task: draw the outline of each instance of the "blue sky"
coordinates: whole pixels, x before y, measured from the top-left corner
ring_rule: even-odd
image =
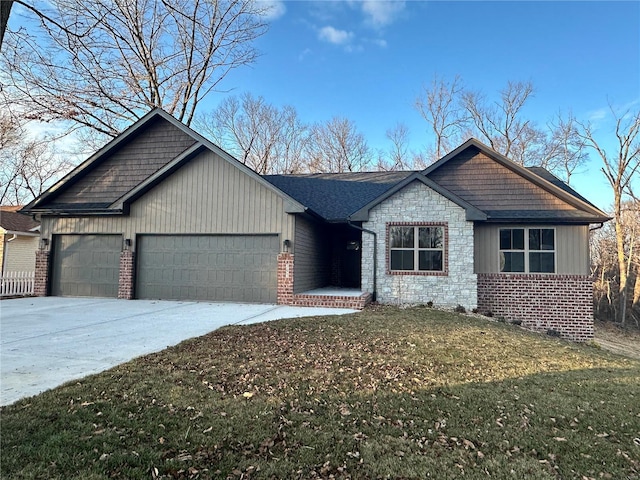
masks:
[[[428,84],[435,74],[451,79],[459,74],[467,87],[493,95],[510,81],[532,81],[537,92],[526,108],[526,115],[543,126],[558,111],[572,111],[579,119],[595,121],[602,132],[612,137],[611,125],[602,119],[610,101],[616,107],[637,106],[640,102],[640,2],[561,2],[541,1],[531,2],[335,1],[299,2],[275,2],[269,32],[257,42],[262,55],[252,67],[234,71],[225,81],[224,88],[232,88],[234,93],[251,92],[278,106],[293,105],[303,120],[309,122],[326,120],[337,115],[352,119],[373,148],[386,147],[385,131],[400,121],[410,128],[412,147],[417,149],[430,142],[425,123],[412,105],[422,86]],[[599,171],[600,162],[596,158],[571,181],[577,190],[602,208],[608,208],[612,200],[608,185]],[[213,108],[225,95],[213,94],[204,109]]]
[[[510,81],[531,81],[537,90],[525,109],[526,116],[542,126],[560,111],[572,111],[578,119],[594,122],[602,139],[615,140],[612,123],[607,120],[608,102],[617,108],[640,108],[640,1],[533,1],[383,1],[379,0],[303,1],[259,0],[273,7],[269,31],[256,42],[261,55],[254,65],[233,71],[220,86],[226,93],[212,93],[200,107],[200,112],[212,109],[228,95],[249,92],[277,106],[293,105],[303,121],[310,123],[341,116],[352,120],[374,150],[389,147],[385,132],[400,122],[408,126],[412,150],[420,150],[431,143],[426,123],[414,107],[415,100],[424,85],[428,85],[436,75],[450,80],[459,74],[466,87],[494,96]],[[572,178],[572,186],[601,208],[608,209],[612,202],[610,188],[600,171],[601,161],[592,155],[592,161]],[[16,7],[11,23],[21,20]],[[640,190],[640,174],[635,181],[636,191]],[[616,145],[603,141],[609,151]]]

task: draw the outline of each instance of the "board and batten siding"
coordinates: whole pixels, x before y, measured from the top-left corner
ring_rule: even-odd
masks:
[[[43,216],[41,229],[43,238],[50,238],[52,234],[119,233],[135,241],[135,235],[144,233],[167,234],[245,234],[267,233],[280,235],[280,241],[286,238],[293,238],[294,216],[285,212],[284,200],[277,193],[209,150],[197,156],[137,200],[131,204],[129,215],[71,217],[59,217]]]
[[[297,217],[295,226],[294,249],[295,258],[294,271],[294,293],[299,293],[327,286],[330,282],[330,250],[331,242],[321,226],[316,223],[301,217]]]
[[[476,224],[474,228],[474,235],[475,239],[474,250],[475,273],[500,273],[499,246],[499,229],[504,228],[554,228],[556,243],[556,260],[557,274],[588,275],[590,271],[589,246],[589,227],[585,225],[498,225]]]

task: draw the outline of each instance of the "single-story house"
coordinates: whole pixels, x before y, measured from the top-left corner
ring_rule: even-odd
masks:
[[[251,302],[363,308],[370,301],[407,304],[432,302],[436,306],[465,308],[521,321],[526,327],[545,332],[552,330],[571,340],[587,340],[593,336],[592,287],[589,268],[589,226],[607,221],[608,216],[543,168],[523,168],[472,138],[423,171],[347,173],[261,176],[165,112],[155,108],[22,210],[41,220],[42,246],[37,255],[36,288],[37,295],[55,295]]]
[[[40,224],[29,216],[16,212],[22,207],[18,206],[1,206],[0,211],[0,276],[10,273],[33,273],[35,269],[35,259],[39,244],[40,234],[39,230]]]

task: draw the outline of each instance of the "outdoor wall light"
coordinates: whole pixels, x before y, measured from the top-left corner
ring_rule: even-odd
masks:
[[[132,244],[132,240],[130,238],[126,238],[124,242],[125,242],[125,249],[127,250],[131,248]]]
[[[41,249],[43,250],[47,248],[49,244],[49,239],[47,238],[42,238],[41,241]]]
[[[288,253],[291,246],[291,242],[289,239],[285,239],[283,242],[283,251]]]

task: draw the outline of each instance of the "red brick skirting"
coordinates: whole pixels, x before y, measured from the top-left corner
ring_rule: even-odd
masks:
[[[340,308],[356,309],[361,310],[372,301],[372,297],[371,293],[364,293],[359,296],[308,295],[310,294],[294,294],[292,301],[288,304],[294,306],[317,307]]]
[[[284,305],[312,307],[346,308],[355,309],[363,309],[372,299],[371,293],[364,293],[359,296],[336,296],[322,295],[294,294],[294,255],[289,253],[282,253],[278,255],[277,286],[277,303]]]
[[[133,299],[134,293],[134,266],[135,254],[130,250],[123,250],[120,255],[119,276],[118,299]]]
[[[559,335],[563,338],[579,342],[591,340],[594,334],[593,311],[593,286],[590,277],[585,275],[551,275],[511,274],[478,274],[478,309],[481,314],[492,313],[494,317],[502,317],[510,321],[517,320],[521,321],[523,326],[535,331]]]
[[[48,292],[48,281],[49,269],[50,251],[46,250],[37,250],[35,257],[35,273],[34,292],[34,296],[47,296]]]

